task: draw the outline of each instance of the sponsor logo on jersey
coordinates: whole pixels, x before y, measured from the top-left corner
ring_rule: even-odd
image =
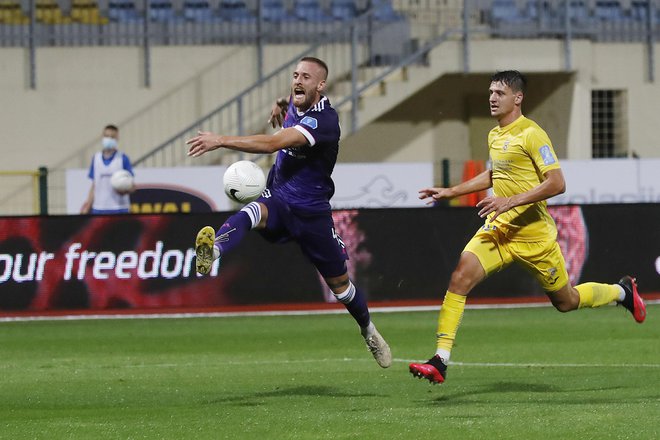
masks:
[[[305,116],[300,122],[300,123],[309,127],[313,129],[315,129],[318,127],[318,123],[317,119],[314,118],[309,116]]]
[[[552,286],[556,283],[559,278],[557,274],[558,270],[556,267],[552,267],[548,269],[547,270],[549,277],[548,281]]]
[[[541,154],[543,161],[545,165],[550,165],[555,163],[556,162],[551,150],[549,146],[547,145],[542,145],[544,146],[540,147],[539,152]]]

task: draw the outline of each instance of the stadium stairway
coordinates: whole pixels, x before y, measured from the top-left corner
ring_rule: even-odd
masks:
[[[402,66],[391,72],[386,74],[384,67],[360,67],[358,75],[367,78],[376,78],[383,74],[387,75],[359,95],[357,118],[358,122],[358,129],[378,119],[378,117],[394,108],[400,103],[436,79],[436,75],[429,66],[424,66],[411,64]],[[331,102],[337,102],[351,94],[351,79],[344,79],[332,85],[329,91]],[[340,108],[340,118],[346,122],[350,118],[348,109]],[[344,123],[345,130],[351,126]]]

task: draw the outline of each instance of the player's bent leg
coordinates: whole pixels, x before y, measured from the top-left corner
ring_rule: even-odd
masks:
[[[388,368],[392,362],[392,357],[390,347],[371,321],[369,312],[365,298],[361,291],[354,286],[348,277],[348,273],[335,277],[328,277],[324,279],[339,302],[343,304],[359,325],[367,347],[378,364],[383,368]]]
[[[645,304],[637,290],[637,286],[636,279],[627,275],[622,277],[617,284],[623,288],[625,292],[624,299],[617,302],[626,308],[633,316],[636,322],[640,323],[644,322],[646,315],[646,308]]]
[[[197,234],[195,242],[196,264],[196,269],[199,274],[208,274],[215,259],[220,256],[214,245],[215,243],[215,230],[210,226],[204,226]]]
[[[448,290],[457,294],[466,296],[470,291],[486,277],[486,271],[481,261],[477,255],[470,251],[464,251],[461,255],[458,263],[451,276]]]
[[[425,378],[434,384],[443,383],[446,377],[447,363],[450,357],[457,331],[462,320],[468,293],[487,276],[481,260],[471,251],[466,251],[461,254],[458,265],[452,274],[448,290],[446,291],[438,317],[438,324],[436,334],[436,355],[424,363],[409,363],[409,370],[414,377]],[[496,262],[492,265],[497,266]]]
[[[596,308],[618,301],[622,295],[622,287],[616,284],[609,284],[590,282],[586,282],[575,287],[579,294],[579,308],[587,308],[585,307]]]
[[[580,302],[580,292],[568,283],[558,290],[553,292],[546,292],[546,294],[555,308],[559,311],[563,313],[578,309]]]

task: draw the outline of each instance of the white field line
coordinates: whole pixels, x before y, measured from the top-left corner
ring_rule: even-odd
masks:
[[[599,363],[541,363],[475,362],[456,362],[450,361],[448,366],[457,367],[498,368],[632,368],[655,369],[660,368],[660,364],[615,363],[611,364]],[[117,368],[138,369],[146,368],[150,369],[155,368],[167,369],[174,368],[194,368],[200,366],[200,363],[188,362],[184,363],[148,363],[101,365],[96,364],[87,366],[83,365],[70,366],[71,369],[79,371],[89,369]],[[316,364],[324,364],[340,362],[363,363],[374,363],[368,355],[363,358],[340,358],[285,360],[270,359],[268,364],[273,365]],[[230,366],[232,367],[241,366],[262,365],[264,360],[246,360],[244,361],[228,361],[214,365],[219,368]],[[423,360],[407,359],[393,359],[394,363],[408,364],[412,362],[424,362]],[[14,368],[10,364],[0,365],[0,370]],[[204,363],[205,367],[214,366]],[[41,369],[35,365],[34,369]],[[61,368],[69,368],[65,366]]]
[[[617,368],[660,368],[660,364],[637,364],[619,363],[613,364],[591,363],[502,363],[480,362],[456,362],[450,361],[449,366],[492,368],[604,368],[608,367]],[[332,359],[311,359],[289,360],[269,360],[269,364],[282,364],[280,365],[295,364],[326,363],[339,361],[344,362],[365,362],[374,363],[367,355],[365,358],[356,359],[352,358]],[[164,364],[145,364],[127,365],[124,367],[141,368],[149,368],[153,367],[166,368],[171,368],[184,366],[193,367],[197,364],[190,363],[184,364],[162,363]],[[263,360],[253,361],[231,361],[223,362],[222,365],[238,366],[251,365],[259,365],[263,364]],[[414,362],[424,362],[423,360],[405,359],[398,359],[394,358],[392,362],[407,364]]]
[[[222,312],[159,313],[125,314],[78,314],[55,316],[31,316],[9,317],[0,317],[0,322],[55,321],[96,320],[117,319],[172,319],[205,318],[255,316],[279,316],[312,315],[341,314],[347,313],[344,309],[328,309],[326,310],[302,310],[250,311]],[[552,307],[549,302],[540,302],[538,303],[501,304],[481,304],[467,305],[466,309],[506,309]],[[438,311],[441,306],[435,305],[416,306],[370,307],[370,312],[386,313],[405,312]],[[646,300],[645,304],[659,304],[660,300]]]

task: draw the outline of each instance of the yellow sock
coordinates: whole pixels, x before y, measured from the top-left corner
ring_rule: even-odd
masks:
[[[619,299],[620,289],[618,285],[613,285],[590,282],[588,282],[575,287],[579,294],[579,304],[578,308],[582,308],[589,307],[593,308],[603,306]]]
[[[447,361],[452,348],[456,333],[461,321],[463,314],[467,296],[457,294],[447,291],[439,314],[437,333],[437,349],[443,353],[447,353],[443,357]]]

